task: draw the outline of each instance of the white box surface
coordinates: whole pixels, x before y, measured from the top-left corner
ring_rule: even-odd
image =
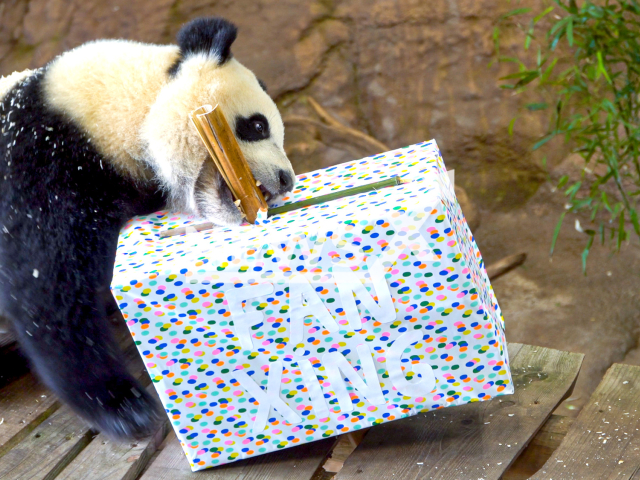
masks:
[[[161,230],[203,223],[188,215],[160,212],[130,221],[121,232],[112,288],[193,470],[198,470],[356,430],[438,408],[480,401],[513,392],[501,313],[484,268],[482,258],[456,200],[435,140],[298,176],[295,191],[279,203],[287,203],[399,175],[405,183],[273,217],[260,226],[245,225],[160,239]]]

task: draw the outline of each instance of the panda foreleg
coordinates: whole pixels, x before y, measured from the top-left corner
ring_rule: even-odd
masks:
[[[194,194],[196,209],[199,216],[210,220],[219,225],[231,226],[240,224],[243,219],[241,212],[234,204],[233,197],[229,189],[212,161],[208,159],[203,164],[195,183]]]
[[[103,258],[100,253],[105,243],[88,241],[82,243],[91,246],[58,249],[55,255],[50,251],[51,244],[36,246],[31,236],[29,258],[16,259],[15,268],[2,292],[2,301],[12,322],[19,342],[37,374],[47,386],[78,414],[95,427],[114,439],[141,438],[153,433],[160,420],[162,413],[157,402],[126,369],[123,363],[122,353],[114,340],[107,318],[103,291],[96,279],[104,279]],[[24,266],[35,258],[41,268],[36,279],[31,273],[32,266]],[[42,251],[53,257],[47,264],[41,256]],[[50,278],[51,282],[38,282],[44,278]]]

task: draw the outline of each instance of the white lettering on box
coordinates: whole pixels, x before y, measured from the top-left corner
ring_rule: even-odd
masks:
[[[316,292],[303,274],[292,275],[289,279],[289,288],[290,342],[293,347],[304,341],[304,320],[306,317],[313,316],[322,324],[324,328],[330,332],[338,332],[339,326]]]
[[[316,416],[320,419],[328,417],[330,413],[327,407],[322,390],[318,381],[318,379],[311,363],[308,359],[301,359],[297,361],[303,376],[305,385],[308,391],[309,397],[313,407]]]
[[[403,373],[401,365],[401,358],[405,349],[415,342],[422,340],[423,333],[419,329],[401,334],[388,350],[386,362],[391,382],[402,395],[415,397],[424,396],[431,392],[436,387],[436,379],[433,371],[430,365],[423,363],[413,365],[413,370],[416,374],[420,374],[421,378],[416,381],[408,381]]]
[[[245,312],[242,306],[242,302],[248,299],[272,294],[274,291],[274,286],[270,283],[264,283],[260,284],[244,286],[239,288],[233,288],[226,290],[225,295],[227,302],[227,306],[233,320],[236,334],[243,349],[253,349],[253,344],[251,334],[251,327],[259,323],[263,320],[263,313],[258,311],[252,312]]]
[[[386,269],[380,262],[372,263],[368,262],[370,278],[379,301],[377,303],[361,281],[349,267],[333,266],[334,279],[338,287],[340,299],[351,328],[355,331],[362,330],[362,321],[354,297],[354,293],[375,320],[381,323],[388,323],[396,320],[396,312],[389,287],[385,279]]]
[[[349,363],[345,356],[337,352],[331,352],[323,355],[322,362],[325,369],[325,373],[332,388],[338,400],[341,411],[347,413],[353,411],[353,406],[344,381],[341,371],[349,380],[354,388],[368,401],[374,405],[382,405],[386,403],[385,399],[382,392],[375,365],[369,347],[365,344],[361,344],[356,348],[359,355],[360,361],[366,382],[362,380],[356,371]]]
[[[269,371],[267,388],[266,392],[242,370],[234,371],[233,374],[242,387],[257,401],[259,405],[252,429],[252,434],[259,434],[265,429],[272,406],[289,424],[294,424],[301,421],[301,417],[284,402],[280,397],[280,389],[282,376],[283,364],[281,360],[277,360],[269,365]]]

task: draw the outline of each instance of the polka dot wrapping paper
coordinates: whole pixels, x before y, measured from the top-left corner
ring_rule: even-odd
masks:
[[[403,184],[340,199],[262,220],[260,225],[245,225],[161,238],[160,231],[203,223],[202,219],[179,213],[161,212],[131,220],[120,233],[112,288],[138,348],[193,470],[199,470],[445,407],[486,400],[513,392],[502,317],[479,251],[458,204],[435,140],[298,176],[294,191],[276,204],[280,205],[399,175]]]

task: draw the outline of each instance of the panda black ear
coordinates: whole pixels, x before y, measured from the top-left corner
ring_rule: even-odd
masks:
[[[215,57],[220,65],[224,64],[232,56],[230,48],[237,35],[237,27],[233,24],[225,19],[217,17],[209,17],[207,18],[199,18],[191,21],[181,28],[177,36],[177,42],[180,48],[180,53],[182,58],[192,54],[202,53]]]

